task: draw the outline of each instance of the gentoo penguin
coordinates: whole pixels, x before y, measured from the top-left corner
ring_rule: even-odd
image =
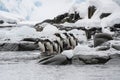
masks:
[[[70,37],[70,43],[72,47],[72,49],[76,48],[74,47],[78,45],[77,37],[76,39],[75,36],[71,33],[69,33]]]
[[[41,56],[46,56],[53,55],[53,45],[51,41],[47,39],[43,40],[39,40],[38,42],[38,45],[40,49],[41,53]]]
[[[47,50],[46,51],[46,52],[53,53],[54,52],[53,49],[53,44],[49,39],[45,39],[44,42],[44,44]]]
[[[40,49],[40,50],[42,53],[46,51],[46,48],[44,44],[44,40],[40,40],[37,42],[35,42],[39,44],[38,45]]]
[[[63,44],[64,40],[59,33],[55,33],[54,35],[58,38],[56,38],[62,49],[63,49]]]
[[[66,46],[64,47],[66,50],[71,48],[70,43],[70,39],[69,41],[70,37],[67,33],[62,33],[64,34],[66,38],[64,38],[64,42],[66,43]]]
[[[62,52],[63,50],[61,46],[57,40],[56,40],[54,41],[53,42],[53,47],[56,54],[58,54]]]

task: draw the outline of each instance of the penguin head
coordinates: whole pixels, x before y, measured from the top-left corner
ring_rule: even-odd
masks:
[[[51,42],[49,39],[45,39],[44,42]]]
[[[70,36],[66,33],[62,33],[68,38]]]
[[[73,33],[69,33],[69,35],[75,39],[75,35],[74,37]]]
[[[59,37],[62,41],[63,39],[60,34],[61,33],[57,33],[53,34],[57,37]]]

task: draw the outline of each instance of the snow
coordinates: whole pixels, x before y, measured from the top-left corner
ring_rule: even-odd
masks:
[[[3,41],[6,39],[10,39],[11,42],[14,42],[19,41],[24,38],[29,37],[27,38],[32,37],[36,37],[38,34],[34,28],[26,27],[28,26],[25,26],[21,27],[15,27],[11,29],[4,30],[0,30],[0,33],[5,35],[0,37]]]
[[[69,23],[65,23],[62,25],[67,25],[71,26],[69,25],[74,26],[78,26],[78,27],[82,26],[89,27],[87,26],[92,27],[101,27],[112,26],[113,24],[120,23],[119,20],[120,22],[119,18],[120,14],[118,11],[120,10],[120,6],[115,2],[111,0],[103,0],[105,1],[101,0],[87,0],[89,1],[78,4],[73,5],[70,9],[69,12],[72,13],[75,11],[77,11],[83,19],[78,21],[74,24]],[[93,5],[95,6],[97,10],[96,11],[94,14],[91,19],[88,19],[88,8],[89,6],[93,6]],[[110,16],[102,19],[100,19],[100,15],[103,13],[112,13]]]
[[[23,26],[28,26],[32,27],[37,23],[39,22],[37,21],[20,21],[22,22],[18,22],[17,25],[18,27]]]
[[[0,11],[0,19],[1,19],[7,22],[16,22],[24,20],[24,18],[22,16],[15,14],[2,11]]]
[[[0,10],[6,11],[7,10],[8,12],[18,14],[24,16],[25,19],[30,20],[42,21],[46,19],[50,19],[53,18],[58,15],[62,13],[67,11],[71,6],[71,4],[72,6],[74,2],[75,4],[75,0],[62,0],[58,1],[54,0],[4,0],[0,1],[0,6],[1,4],[3,8],[1,9]],[[28,3],[30,4],[27,4]]]
[[[62,54],[64,55],[67,56],[67,58],[71,59],[73,56],[73,50],[66,50],[61,53]]]
[[[50,24],[43,24],[44,28],[42,32],[37,32],[33,27],[34,24],[45,19],[50,19],[58,15],[59,14],[66,12],[73,13],[75,10],[79,12],[80,16],[85,19],[79,20],[75,23],[65,23],[61,25],[63,25],[72,27],[73,26],[80,27],[84,27],[88,29],[92,27],[102,27],[103,31],[112,34],[109,30],[109,26],[111,26],[117,23],[120,23],[120,12],[119,14],[120,7],[117,3],[112,0],[87,0],[86,2],[80,3],[75,4],[75,0],[58,0],[60,1],[52,0],[48,1],[46,0],[40,0],[42,1],[36,0],[2,0],[3,3],[5,8],[11,13],[0,11],[0,19],[2,19],[6,21],[17,22],[17,23],[16,27],[0,29],[0,41],[4,41],[8,39],[12,42],[19,42],[21,39],[26,38],[46,38],[53,39],[55,38],[54,33],[62,33],[63,31],[58,30],[56,27]],[[40,52],[33,52],[29,51],[31,52],[0,52],[0,79],[3,80],[41,80],[57,80],[55,79],[64,80],[74,80],[72,79],[79,80],[79,79],[86,80],[95,80],[99,79],[106,80],[118,80],[120,79],[119,74],[120,76],[119,70],[120,72],[120,66],[119,64],[115,65],[84,65],[80,66],[82,65],[77,66],[73,65],[65,66],[48,66],[40,65],[36,62],[39,60],[33,60],[36,59],[40,56]],[[69,58],[71,58],[75,55],[90,55],[107,56],[111,54],[120,53],[120,51],[118,51],[112,48],[106,51],[96,51],[96,48],[91,48],[89,47],[89,43],[86,38],[85,36],[85,32],[81,30],[74,29],[74,30],[69,31],[66,33],[72,33],[77,37],[79,41],[84,42],[77,46],[72,50],[66,50],[61,53]],[[94,14],[91,19],[88,19],[87,14],[88,13],[87,9],[89,5],[94,5],[97,7],[97,11]],[[105,18],[101,19],[99,17],[101,13],[109,13],[110,11],[111,15]],[[114,41],[109,41],[111,45],[115,44],[116,45],[120,45],[120,41],[116,41],[112,40]],[[24,18],[21,15],[28,19],[32,21],[24,21]],[[4,23],[2,26],[10,25],[11,24]],[[30,3],[27,6],[26,3]],[[18,15],[14,14],[17,13]],[[73,75],[74,72],[74,77]]]

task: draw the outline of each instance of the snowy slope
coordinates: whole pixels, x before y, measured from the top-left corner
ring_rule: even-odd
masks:
[[[111,33],[109,31],[105,29],[105,27],[112,26],[115,24],[119,24],[120,22],[120,11],[119,13],[120,7],[118,3],[117,5],[117,1],[120,2],[117,0],[86,0],[88,1],[77,4],[74,5],[70,8],[69,13],[74,13],[76,10],[83,19],[78,20],[76,23],[67,23],[67,22],[61,25],[67,26],[71,26],[71,27],[73,26],[80,27],[80,26],[88,28],[93,27],[101,27],[103,28],[103,32],[107,32]],[[88,7],[90,6],[94,6],[96,7],[96,11],[95,12],[91,18],[92,19],[88,19]],[[104,18],[100,19],[100,17],[102,13],[111,13],[109,16]]]
[[[0,10],[5,11],[12,13],[18,14],[23,16],[28,20],[34,20],[41,21],[45,19],[52,18],[62,13],[63,12],[67,11],[70,7],[72,5],[77,2],[79,2],[79,3],[85,0],[80,1],[78,0],[59,0],[61,1],[55,0],[1,0],[0,3]]]

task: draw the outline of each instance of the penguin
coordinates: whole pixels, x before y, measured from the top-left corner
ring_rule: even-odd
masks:
[[[61,38],[61,35],[58,33],[53,34],[57,37],[57,40],[63,50],[63,44],[64,40],[62,36]]]
[[[43,40],[39,40],[39,41],[35,43],[38,44],[39,48],[42,53],[46,51],[46,46],[45,48],[44,41]]]
[[[45,39],[44,42],[45,47],[47,48],[46,52],[53,53],[54,52],[53,49],[53,44],[49,39]]]
[[[55,40],[54,42],[53,40],[54,46],[54,50],[56,54],[60,54],[63,50],[61,46],[57,40]]]
[[[69,33],[70,37],[70,42],[72,49],[76,48],[74,47],[78,45],[78,41],[76,37],[75,39],[75,36],[71,33]]]
[[[70,43],[70,39],[69,41],[70,37],[67,33],[62,33],[64,34],[66,38],[64,38],[65,44],[66,42],[66,48],[65,46],[66,50],[69,50],[71,48]]]
[[[39,40],[38,43],[41,53],[41,56],[50,56],[55,54],[54,51],[53,42],[52,42],[48,39],[44,39],[46,40]]]

